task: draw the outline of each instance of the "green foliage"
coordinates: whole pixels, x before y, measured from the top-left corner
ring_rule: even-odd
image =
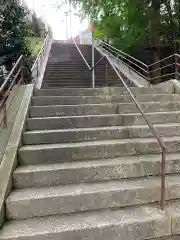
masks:
[[[5,66],[7,70],[11,69],[14,62],[18,59],[21,54],[28,56],[30,53],[27,46],[25,36],[26,38],[27,33],[26,20],[26,16],[29,12],[15,1],[11,1],[11,2],[0,6],[0,60],[1,64]]]
[[[43,43],[44,40],[41,38],[33,37],[30,37],[26,38],[26,39],[28,46],[28,47],[30,50],[32,58],[36,58],[42,47]]]
[[[151,47],[158,47],[161,42],[173,45],[175,45],[180,37],[180,0],[108,0],[94,0],[94,8],[92,8],[92,1],[86,0],[73,0],[74,4],[80,6],[81,12],[82,17],[86,16],[94,18],[95,22],[95,37],[99,37],[105,39],[107,39],[115,45],[122,49],[130,52],[134,49],[140,44],[146,44]]]

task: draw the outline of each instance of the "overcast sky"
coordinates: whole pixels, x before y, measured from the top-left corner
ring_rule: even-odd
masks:
[[[30,8],[35,10],[38,16],[40,16],[48,22],[52,29],[54,38],[57,39],[62,40],[66,39],[66,25],[65,16],[64,12],[68,10],[67,9],[66,6],[62,7],[58,10],[55,6],[55,4],[59,1],[57,0],[26,0],[27,3]],[[72,32],[73,36],[77,36],[79,32],[88,28],[88,21],[86,20],[85,19],[82,23],[79,18],[79,17],[72,14]],[[68,19],[68,25],[69,39],[70,37],[70,30],[69,17]],[[74,9],[73,11],[75,13],[76,13]]]

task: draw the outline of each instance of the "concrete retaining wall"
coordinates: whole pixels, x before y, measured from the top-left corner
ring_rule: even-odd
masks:
[[[9,106],[8,111],[8,124],[7,129],[1,130],[0,135],[1,162],[0,165],[0,227],[4,221],[5,216],[4,207],[4,202],[12,187],[12,171],[16,168],[17,162],[16,155],[17,157],[17,152],[18,148],[21,143],[21,137],[24,127],[25,122],[33,91],[33,85],[20,86],[14,89],[12,95],[9,97],[7,106]]]

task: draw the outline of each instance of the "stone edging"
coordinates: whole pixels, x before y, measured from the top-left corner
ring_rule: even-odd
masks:
[[[16,168],[17,162],[17,152],[18,148],[21,144],[21,136],[24,128],[26,117],[28,113],[29,106],[30,104],[34,86],[31,84],[26,86],[21,104],[18,112],[11,132],[4,155],[2,161],[0,165],[0,227],[1,227],[4,221],[5,217],[5,211],[4,202],[6,198],[11,190],[12,186],[12,173],[15,168]]]

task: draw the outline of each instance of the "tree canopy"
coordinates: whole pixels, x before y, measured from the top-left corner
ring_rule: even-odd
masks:
[[[26,17],[28,13],[26,9],[18,4],[16,1],[11,1],[10,3],[2,4],[0,7],[0,61],[1,65],[5,66],[7,70],[11,69],[13,64],[21,54],[28,55],[30,54],[27,46],[25,36],[27,35],[26,18]]]
[[[165,43],[171,45],[175,48],[176,44],[179,40],[180,36],[180,0],[108,0],[94,0],[94,11],[92,8],[92,1],[84,0],[72,0],[75,4],[80,6],[82,17],[87,16],[94,16],[95,24],[95,37],[106,38],[114,44],[127,51],[130,51],[135,48],[138,44],[142,43],[146,44],[152,48],[154,47],[158,47],[160,43]]]

